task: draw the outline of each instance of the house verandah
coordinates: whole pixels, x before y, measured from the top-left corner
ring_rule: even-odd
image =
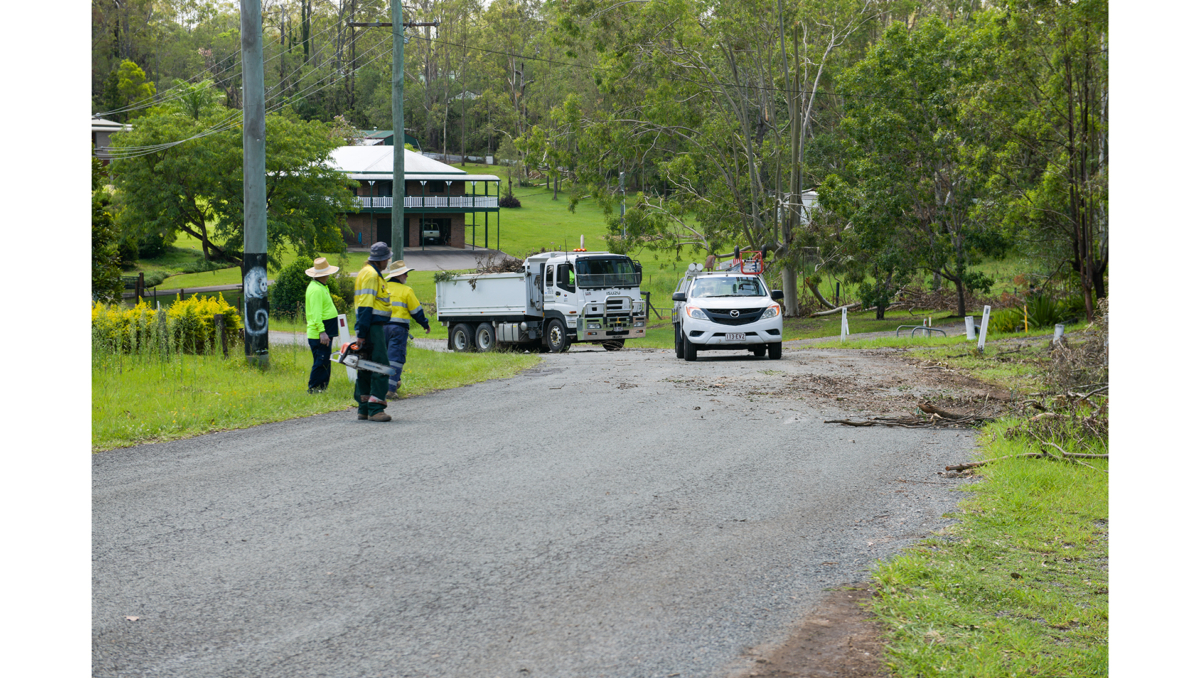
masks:
[[[405,149],[404,207],[406,224],[403,230],[403,248],[418,249],[427,246],[447,246],[460,249],[499,246],[499,177],[492,175],[475,175]],[[396,194],[393,173],[393,146],[341,146],[332,153],[332,165],[361,184],[355,192],[360,212],[348,214],[346,241],[349,247],[365,247],[380,240],[396,249],[391,237],[391,211]]]

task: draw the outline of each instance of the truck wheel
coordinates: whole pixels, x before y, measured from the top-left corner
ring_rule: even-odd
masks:
[[[476,350],[480,352],[492,352],[496,347],[495,329],[489,322],[479,323],[474,336]]]
[[[611,340],[603,342],[602,341],[602,345],[606,351],[615,351],[620,350],[624,347],[625,339],[618,339],[616,340]]]
[[[684,352],[682,340],[682,331],[679,324],[674,325],[675,350],[676,358],[679,359],[684,359]]]
[[[776,360],[780,359],[782,356],[782,342],[775,342],[767,345],[769,359]]]
[[[557,353],[565,352],[569,347],[569,342],[566,330],[561,320],[555,318],[548,322],[545,336],[547,346],[550,352]]]
[[[760,346],[755,346],[750,349],[753,355],[757,357],[762,357],[766,355],[767,351],[767,347],[764,345],[758,345]]]
[[[685,361],[695,361],[697,357],[697,352],[696,345],[689,340],[685,334],[682,335],[683,353],[683,357]]]
[[[473,346],[473,334],[469,325],[464,323],[460,323],[453,326],[450,331],[449,340],[452,350],[456,352],[467,352],[472,350]]]

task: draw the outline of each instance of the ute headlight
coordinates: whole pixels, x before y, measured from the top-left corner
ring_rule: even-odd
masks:
[[[765,309],[762,318],[772,318],[778,316],[780,313],[780,306],[773,304]]]
[[[703,310],[698,307],[690,306],[686,308],[688,317],[702,320],[707,319],[707,317]]]

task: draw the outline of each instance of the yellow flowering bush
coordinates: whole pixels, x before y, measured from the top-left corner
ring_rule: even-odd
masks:
[[[219,346],[213,316],[222,313],[225,317],[225,331],[228,344],[232,344],[237,340],[238,330],[242,327],[240,316],[234,308],[224,300],[222,294],[216,298],[204,297],[194,297],[174,303],[167,311],[168,324],[180,350],[191,353],[198,353],[214,349]]]
[[[146,350],[174,350],[192,353],[198,353],[215,349],[219,344],[213,319],[215,314],[224,314],[226,340],[231,345],[236,343],[242,326],[240,314],[220,295],[216,298],[195,297],[178,301],[166,310],[156,310],[144,301],[131,308],[94,302],[92,309],[93,343],[117,352],[131,353]]]

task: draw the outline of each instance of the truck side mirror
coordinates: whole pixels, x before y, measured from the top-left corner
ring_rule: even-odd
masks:
[[[784,299],[784,295],[783,291],[779,290],[771,290],[771,296],[772,300],[776,301],[780,301]]]
[[[672,296],[672,300],[675,302],[686,302],[686,293],[682,292],[675,292]]]

